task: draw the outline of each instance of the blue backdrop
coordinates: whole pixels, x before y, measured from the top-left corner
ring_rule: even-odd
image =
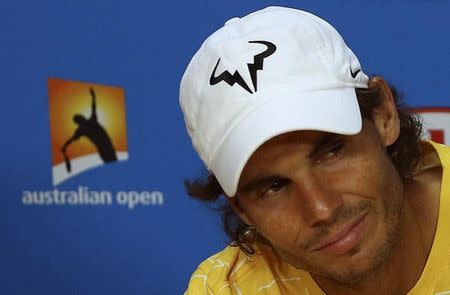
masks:
[[[183,188],[183,178],[201,175],[203,166],[192,148],[184,128],[183,118],[178,106],[178,87],[181,76],[190,59],[206,37],[231,17],[240,16],[269,5],[280,5],[306,9],[326,19],[338,29],[359,58],[366,73],[382,75],[400,89],[410,106],[450,106],[448,79],[450,75],[450,0],[356,1],[208,1],[192,0],[116,1],[43,1],[3,1],[0,5],[0,87],[3,104],[0,118],[2,137],[0,146],[2,191],[0,195],[0,294],[181,294],[185,289],[191,273],[202,260],[222,248],[227,240],[221,230],[220,220],[213,211],[187,197]],[[52,189],[47,78],[52,77],[125,87],[129,160],[91,170],[58,185],[59,190],[72,190],[82,185],[94,190],[109,190],[162,191],[165,203],[156,206],[140,205],[131,210],[124,206],[34,206],[21,204],[23,190],[42,191]]]

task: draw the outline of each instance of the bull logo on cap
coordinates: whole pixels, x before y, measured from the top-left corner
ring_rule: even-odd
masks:
[[[273,43],[266,41],[249,41],[249,43],[256,43],[266,45],[267,49],[261,53],[255,55],[253,59],[253,63],[248,63],[247,65],[254,89],[254,92],[257,92],[257,70],[263,70],[263,63],[264,59],[272,55],[276,51],[276,47]],[[216,70],[219,64],[221,59],[219,58],[210,77],[209,83],[212,86],[222,81],[226,82],[228,85],[232,86],[236,83],[244,89],[251,94],[253,93],[250,88],[237,70],[232,74],[227,70],[226,70],[216,77]]]

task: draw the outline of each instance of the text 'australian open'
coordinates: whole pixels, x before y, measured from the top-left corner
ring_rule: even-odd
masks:
[[[67,190],[63,191],[56,188],[52,190],[44,191],[23,191],[22,198],[22,204],[27,205],[44,205],[42,206],[56,205],[93,206],[110,205],[117,204],[122,206],[126,206],[130,209],[133,209],[137,206],[162,206],[164,203],[164,196],[162,192],[158,191],[119,191],[115,193],[104,190],[100,191],[90,190],[85,186],[79,186],[77,190]]]

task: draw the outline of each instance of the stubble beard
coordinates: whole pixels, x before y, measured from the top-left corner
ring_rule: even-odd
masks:
[[[360,263],[349,266],[345,266],[338,270],[329,270],[326,265],[319,265],[307,257],[298,257],[289,253],[282,249],[278,249],[274,247],[275,252],[284,260],[296,268],[307,271],[312,275],[321,277],[344,287],[351,287],[357,285],[381,272],[384,268],[388,266],[388,260],[391,257],[397,243],[399,235],[399,225],[400,215],[402,211],[404,197],[397,197],[394,201],[388,204],[387,199],[383,200],[386,213],[384,220],[385,234],[386,239],[377,246],[369,257]],[[354,256],[361,251],[359,244],[348,253],[349,256]],[[372,213],[376,209],[371,204],[361,204],[360,207],[367,207]]]

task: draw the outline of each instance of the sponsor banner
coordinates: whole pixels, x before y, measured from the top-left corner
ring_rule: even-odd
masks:
[[[450,145],[450,107],[421,107],[411,109],[416,113],[420,114],[423,120],[423,135],[427,138],[439,143]]]

